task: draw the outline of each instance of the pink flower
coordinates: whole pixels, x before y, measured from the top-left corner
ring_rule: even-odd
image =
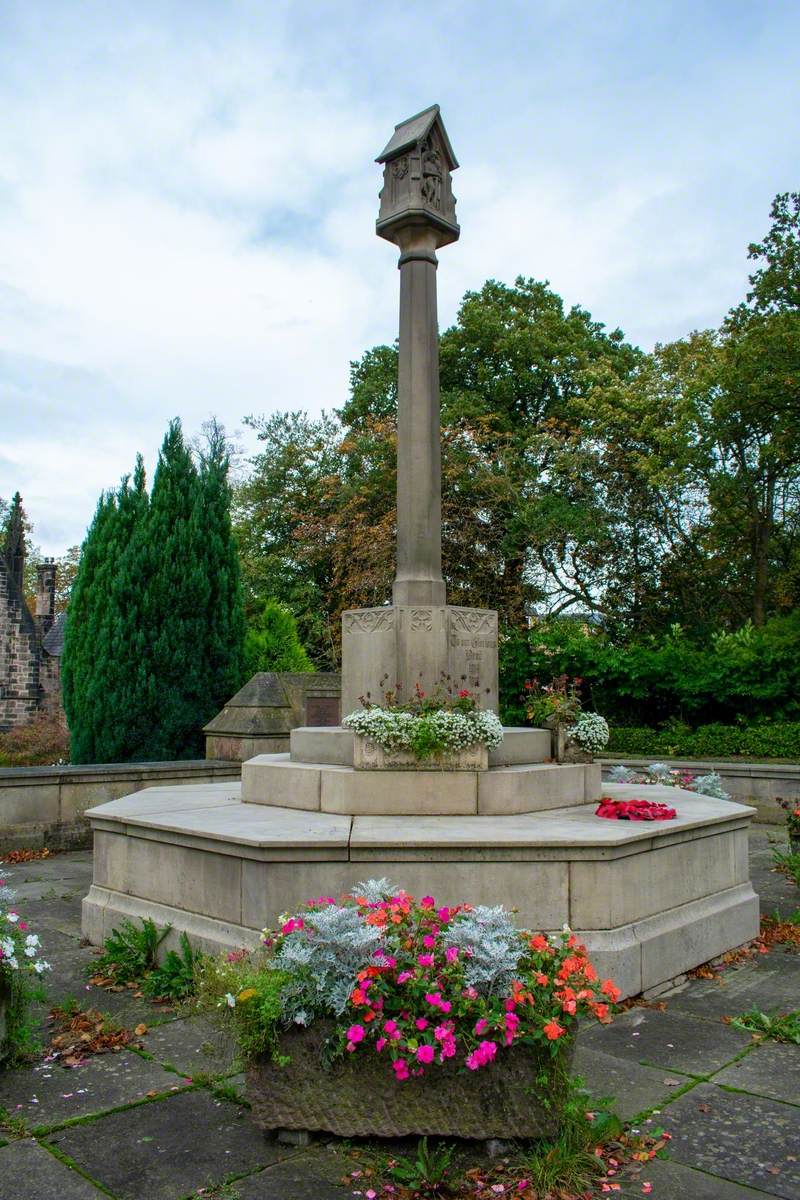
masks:
[[[428,954],[419,955],[417,960],[419,965],[423,967],[431,967],[434,963],[434,959],[432,955]]]
[[[408,1079],[409,1075],[409,1071],[406,1061],[403,1059],[395,1059],[392,1065],[397,1081],[402,1081]]]
[[[488,1028],[489,1024],[488,1020],[485,1018],[481,1018],[475,1023],[474,1032],[476,1036],[480,1036]]]
[[[417,1050],[416,1057],[419,1062],[426,1064],[433,1062],[435,1055],[435,1049],[433,1045],[423,1044]]]
[[[376,1042],[375,1046],[376,1052],[381,1052],[387,1043],[387,1039],[384,1037],[380,1037]]]
[[[448,907],[444,906],[438,910],[437,915],[441,921],[445,922],[449,921],[450,911]]]
[[[477,1048],[466,1060],[466,1064],[469,1069],[474,1071],[486,1065],[495,1058],[497,1050],[497,1044],[491,1041],[482,1041]]]
[[[414,972],[406,970],[400,973],[397,977],[397,983],[402,984],[414,977]]]
[[[281,932],[284,934],[288,934],[296,930],[302,930],[304,927],[304,922],[303,918],[291,918],[281,927]]]
[[[445,956],[448,963],[452,963],[457,960],[459,953],[458,947],[451,946],[446,949]]]
[[[389,1020],[384,1023],[383,1030],[384,1034],[392,1041],[400,1039],[401,1035],[396,1023],[394,1020]]]
[[[18,926],[18,927],[21,931],[25,931],[28,927],[27,923],[23,921],[19,921]]]
[[[436,942],[436,938],[429,934],[424,936],[423,940],[423,944],[426,948],[431,949],[435,948]]]
[[[439,1010],[446,1014],[450,1012],[452,1008],[451,1001],[441,1000],[439,1004]]]
[[[428,1021],[424,1018],[418,1018],[415,1022],[416,1028],[421,1031],[425,1030],[428,1026]]]
[[[504,1019],[505,1031],[505,1043],[507,1046],[512,1044],[515,1035],[521,1019],[513,1012],[507,1012]]]
[[[426,896],[421,899],[420,903],[420,907],[424,909],[433,909],[435,906],[435,899],[431,896]]]
[[[347,1034],[347,1038],[349,1042],[356,1044],[362,1041],[365,1035],[365,1030],[363,1026],[359,1024],[355,1024],[348,1029]]]

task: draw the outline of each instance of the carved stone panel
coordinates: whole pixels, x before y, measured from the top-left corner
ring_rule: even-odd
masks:
[[[448,607],[448,645],[450,670],[454,681],[480,693],[482,706],[496,711],[498,706],[498,636],[497,613],[487,610],[477,610]]]

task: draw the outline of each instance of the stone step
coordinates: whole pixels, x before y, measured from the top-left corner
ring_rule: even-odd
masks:
[[[292,730],[290,736],[290,754],[292,762],[346,766],[353,766],[353,735],[351,731],[340,727],[300,727]],[[503,743],[489,754],[489,766],[504,766],[543,763],[550,759],[552,751],[552,736],[549,730],[524,727],[505,727]]]
[[[289,755],[259,755],[242,765],[242,798],[245,803],[354,815],[408,815],[412,816],[507,815],[583,805],[599,798],[601,787],[600,764],[570,764],[534,763],[505,767],[490,767],[487,771],[395,770],[365,771],[346,766],[292,761]]]

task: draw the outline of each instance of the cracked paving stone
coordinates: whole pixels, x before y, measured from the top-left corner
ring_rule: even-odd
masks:
[[[103,1200],[103,1192],[30,1138],[14,1142],[0,1149],[0,1200],[59,1200]]]
[[[684,1012],[711,1019],[739,1015],[754,1007],[764,1011],[786,1011],[796,1008],[800,1000],[800,955],[786,953],[775,947],[769,954],[735,968],[730,968],[720,973],[716,980],[694,980],[679,991],[663,996],[670,1012]]]
[[[664,1069],[643,1067],[628,1060],[619,1059],[596,1049],[579,1043],[573,1063],[572,1074],[583,1077],[592,1096],[596,1098],[611,1097],[613,1101],[610,1107],[624,1121],[646,1110],[658,1107],[666,1101],[681,1087],[692,1082],[686,1075],[672,1076]]]
[[[577,1045],[598,1050],[613,1056],[688,1074],[707,1075],[717,1071],[750,1044],[750,1035],[720,1023],[701,1020],[687,1014],[636,1007],[617,1017],[611,1025],[594,1027],[581,1034]]]
[[[753,1095],[727,1092],[711,1083],[704,1082],[663,1110],[660,1120],[672,1139],[669,1145],[671,1159],[732,1181],[744,1184],[785,1200],[800,1200],[800,1155],[798,1151],[798,1130],[800,1126],[800,1111],[794,1106]]]
[[[182,1093],[62,1130],[46,1139],[120,1200],[180,1200],[200,1188],[219,1185],[226,1177],[255,1171],[295,1152],[267,1139],[253,1124],[248,1111],[228,1101],[217,1100],[204,1090]]]
[[[648,1181],[653,1183],[652,1200],[758,1200],[759,1193],[733,1182],[681,1165],[670,1160],[656,1159],[644,1166],[631,1185],[631,1195],[641,1194],[641,1182]]]
[[[337,1200],[353,1194],[354,1183],[342,1184],[341,1179],[355,1167],[333,1151],[324,1149],[312,1149],[268,1168],[246,1179],[236,1181],[231,1187],[238,1200]]]
[[[237,1070],[236,1047],[233,1039],[201,1017],[170,1021],[151,1028],[142,1040],[144,1050],[159,1062],[170,1065],[188,1076],[197,1073],[226,1076]]]
[[[731,1064],[713,1078],[715,1084],[754,1093],[774,1099],[800,1105],[800,1045],[765,1042],[756,1047],[740,1061]],[[800,1143],[800,1111],[798,1111],[798,1140]]]
[[[129,1051],[90,1057],[82,1066],[67,1069],[56,1063],[38,1065],[34,1069],[26,1068],[0,1074],[0,1104],[14,1116],[22,1119],[28,1128],[54,1125],[69,1119],[101,1112],[143,1099],[149,1091],[166,1092],[175,1087],[183,1088],[187,1086],[183,1078]]]

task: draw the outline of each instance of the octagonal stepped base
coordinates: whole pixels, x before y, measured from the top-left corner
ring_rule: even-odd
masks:
[[[601,788],[601,764],[534,764],[482,770],[397,770],[365,771],[349,767],[293,762],[288,754],[259,755],[242,765],[242,800],[246,803],[352,815],[507,815],[580,805],[599,799]]]
[[[754,937],[758,931],[758,902],[748,879],[747,832],[754,809],[669,788],[649,787],[648,795],[676,806],[677,820],[657,823],[624,823],[594,817],[594,804],[509,816],[349,816],[244,803],[235,783],[148,789],[88,811],[95,833],[94,883],[83,903],[83,932],[96,945],[125,917],[152,917],[158,925],[173,924],[166,945],[173,944],[182,930],[205,950],[257,944],[258,931],[311,896],[342,893],[366,878],[384,876],[416,895],[433,894],[441,903],[473,902],[517,907],[519,925],[553,931],[568,922],[587,944],[599,971],[614,978],[626,996],[654,987]],[[609,784],[604,791],[620,799],[641,795],[642,788]]]

